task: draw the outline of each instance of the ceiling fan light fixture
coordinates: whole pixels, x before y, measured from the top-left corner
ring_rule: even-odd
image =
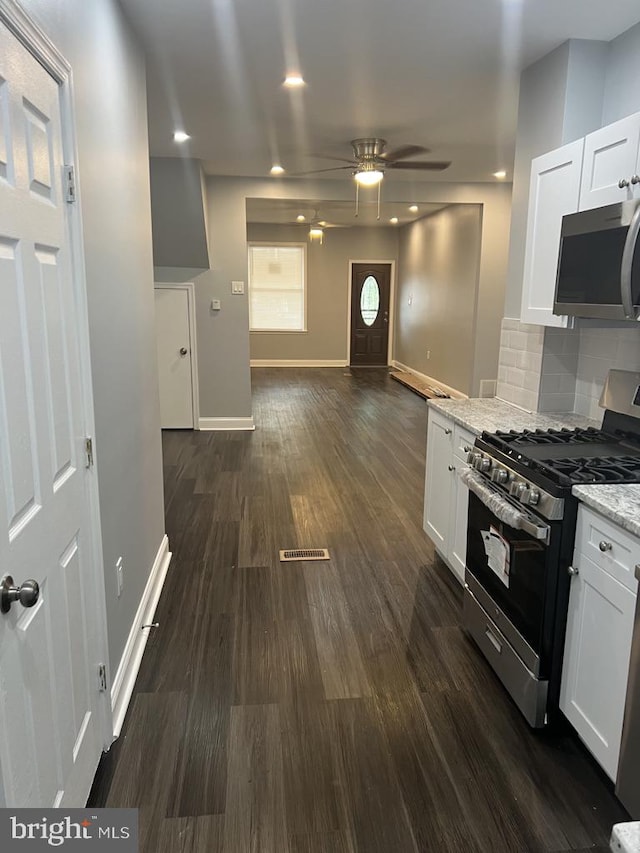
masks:
[[[283,85],[288,88],[298,88],[302,87],[306,85],[302,75],[295,73],[290,74],[286,75]]]
[[[322,245],[324,233],[323,228],[318,225],[312,225],[309,230],[309,238],[310,242],[318,242]]]
[[[369,187],[379,185],[384,176],[384,172],[377,168],[375,163],[366,163],[358,166],[354,174],[355,181],[360,185]]]

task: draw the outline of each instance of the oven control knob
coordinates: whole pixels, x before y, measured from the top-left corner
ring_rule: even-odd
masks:
[[[535,489],[530,489],[528,497],[528,503],[533,506],[538,505],[540,498],[540,492]]]
[[[490,471],[492,464],[491,460],[487,458],[482,458],[480,462],[479,471],[486,473]]]
[[[519,482],[517,483],[513,483],[510,490],[511,494],[519,500],[522,500],[523,495],[527,488],[527,485],[523,482]]]
[[[508,471],[501,468],[496,470],[492,474],[492,478],[494,482],[504,485],[508,482],[509,476]]]

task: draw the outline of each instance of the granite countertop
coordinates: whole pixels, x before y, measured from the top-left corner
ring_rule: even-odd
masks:
[[[529,413],[497,398],[443,399],[435,398],[428,401],[428,405],[439,411],[472,432],[478,435],[483,431],[535,429],[553,429],[583,427],[600,427],[599,423],[581,415],[569,413],[565,414],[548,413],[550,414]]]
[[[632,534],[640,537],[640,485],[628,484],[629,485],[611,484],[607,485],[580,485],[572,487],[572,493],[581,501]]]

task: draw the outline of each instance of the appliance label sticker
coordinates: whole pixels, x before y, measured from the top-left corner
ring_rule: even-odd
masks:
[[[495,527],[491,526],[489,530],[481,531],[485,551],[489,568],[495,573],[505,586],[509,587],[510,548],[508,542]]]

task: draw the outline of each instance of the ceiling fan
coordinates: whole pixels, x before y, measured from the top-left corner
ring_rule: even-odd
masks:
[[[351,141],[353,152],[353,158],[349,159],[338,157],[327,157],[327,159],[335,159],[350,165],[338,166],[301,173],[301,176],[341,170],[351,170],[357,183],[364,186],[375,186],[381,182],[387,169],[433,171],[441,171],[446,169],[451,165],[451,161],[420,161],[407,159],[417,155],[428,153],[429,149],[416,145],[404,145],[390,151],[386,151],[387,145],[386,140],[379,138],[360,138]]]

